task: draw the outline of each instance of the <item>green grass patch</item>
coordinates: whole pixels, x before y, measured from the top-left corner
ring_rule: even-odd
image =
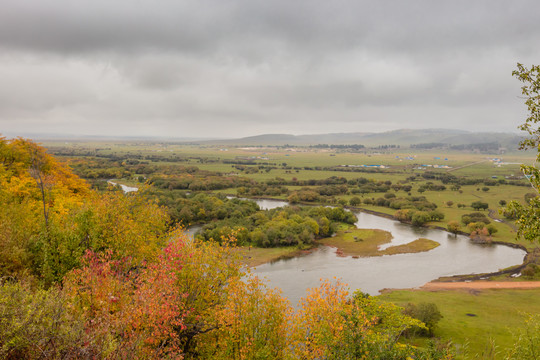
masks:
[[[451,340],[460,350],[461,358],[468,359],[486,358],[491,342],[495,344],[498,355],[494,358],[500,358],[514,343],[513,335],[517,333],[518,329],[523,327],[528,314],[540,313],[540,289],[532,289],[530,290],[493,290],[471,291],[420,291],[400,290],[381,295],[381,299],[403,306],[410,302],[417,304],[421,302],[435,303],[443,316],[435,330],[435,336],[445,340]]]
[[[391,242],[392,236],[390,232],[377,229],[349,229],[347,230],[339,230],[334,237],[327,238],[320,240],[321,243],[328,246],[336,247],[345,255],[360,256],[364,257],[371,256],[380,256],[378,247],[383,244]]]
[[[241,255],[243,264],[249,267],[254,267],[266,263],[272,262],[278,260],[282,258],[287,258],[296,256],[300,255],[305,252],[305,250],[301,250],[296,247],[283,247],[267,248],[249,247],[245,246],[243,247],[238,247],[237,250]]]
[[[440,243],[429,239],[424,238],[420,238],[409,243],[390,247],[382,251],[386,255],[391,255],[409,253],[415,253],[428,251],[440,246]]]

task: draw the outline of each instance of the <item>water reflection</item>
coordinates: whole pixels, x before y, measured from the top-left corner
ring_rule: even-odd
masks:
[[[114,182],[110,181],[107,182],[113,185],[113,186],[120,185],[120,186],[125,194],[126,193],[138,191],[138,188],[136,187],[132,187],[121,184],[118,184]]]
[[[255,201],[259,206],[262,210],[270,210],[275,208],[282,207],[289,205],[286,201],[273,200],[263,199],[259,199]],[[249,199],[243,199],[246,200],[251,200]]]

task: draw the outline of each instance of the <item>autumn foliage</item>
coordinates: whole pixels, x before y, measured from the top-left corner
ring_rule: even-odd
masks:
[[[64,290],[71,300],[70,306],[86,320],[85,328],[91,336],[92,341],[100,351],[99,358],[182,358],[182,333],[186,327],[184,322],[187,312],[184,300],[187,295],[174,285],[182,268],[182,260],[183,256],[182,243],[175,241],[168,245],[155,262],[137,267],[131,259],[113,260],[109,252],[98,254],[88,251],[84,258],[84,266],[71,272],[64,281]]]
[[[22,139],[8,140],[0,138],[0,315],[0,357],[10,359],[363,359],[442,358],[446,353],[431,354],[399,342],[400,334],[411,326],[422,327],[421,323],[406,316],[395,306],[381,303],[360,293],[349,295],[344,284],[326,281],[318,288],[310,290],[296,312],[278,290],[268,288],[262,280],[250,274],[238,261],[234,235],[215,242],[191,240],[180,229],[170,228],[171,222],[165,211],[142,194],[125,194],[118,192],[97,193],[33,142]]]

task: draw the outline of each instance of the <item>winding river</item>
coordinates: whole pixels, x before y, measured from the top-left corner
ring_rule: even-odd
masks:
[[[358,218],[357,227],[382,229],[391,232],[393,236],[392,243],[385,246],[391,246],[407,243],[422,237],[439,242],[440,246],[427,252],[363,258],[341,257],[337,256],[334,248],[323,246],[306,255],[261,265],[253,269],[253,273],[268,280],[270,286],[281,287],[284,295],[294,304],[306,294],[306,289],[319,286],[321,279],[337,277],[349,285],[351,290],[359,289],[375,296],[383,288],[415,288],[442,276],[494,272],[504,268],[522,263],[526,251],[501,245],[481,245],[472,243],[467,236],[455,236],[445,231],[425,228],[417,228],[386,218],[360,212],[355,214]],[[287,205],[287,202],[270,200],[256,200],[263,210]]]

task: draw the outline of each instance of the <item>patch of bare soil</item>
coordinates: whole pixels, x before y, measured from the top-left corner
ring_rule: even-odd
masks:
[[[531,281],[509,282],[481,281],[473,281],[469,282],[431,282],[424,285],[421,289],[425,290],[466,289],[480,290],[485,289],[527,289],[540,288],[540,281]]]

